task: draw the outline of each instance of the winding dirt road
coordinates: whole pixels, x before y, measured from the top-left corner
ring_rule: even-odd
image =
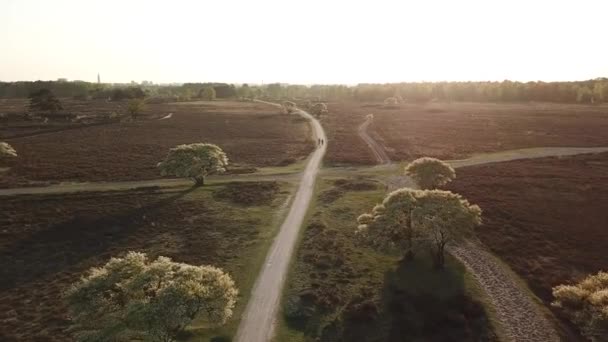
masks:
[[[321,162],[326,150],[326,144],[320,146],[313,152],[303,173],[301,181],[288,214],[268,253],[264,264],[252,291],[250,299],[244,312],[234,341],[239,342],[267,342],[271,340],[274,332],[275,322],[284,284],[287,276],[289,263],[296,245],[298,234],[313,195],[315,181]],[[303,110],[298,113],[312,122],[314,141],[320,138],[326,140],[325,133],[319,121]]]
[[[358,134],[361,138],[368,146],[379,164],[391,164],[391,160],[383,147],[375,140],[369,135],[368,130],[369,125],[373,122],[373,116],[367,116],[365,122],[358,127]]]
[[[560,341],[559,336],[551,319],[541,305],[535,301],[527,288],[516,280],[514,275],[492,254],[482,244],[471,241],[467,241],[459,245],[450,247],[448,251],[462,263],[476,279],[482,289],[487,295],[494,309],[503,337],[509,341],[544,342]],[[521,149],[494,153],[479,154],[467,159],[447,161],[455,168],[521,159],[574,155],[588,153],[598,153],[608,151],[608,147],[600,147],[582,148],[568,147],[546,148]],[[379,150],[383,148],[375,141],[365,132],[371,121],[369,117],[359,128],[359,135],[365,140],[380,164],[388,163]],[[391,176],[388,180],[389,190],[393,190],[397,186],[415,186],[415,182],[407,176]]]

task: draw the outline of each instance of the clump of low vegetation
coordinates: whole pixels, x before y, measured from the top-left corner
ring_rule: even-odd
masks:
[[[288,101],[284,101],[282,104],[283,110],[285,114],[290,114],[294,113],[297,108],[296,104],[294,102]]]
[[[165,159],[158,164],[162,176],[173,176],[192,179],[197,187],[204,185],[205,178],[209,175],[221,173],[225,172],[228,165],[228,158],[221,148],[214,144],[202,143],[195,143],[180,145],[171,149]]]
[[[60,101],[50,90],[46,89],[40,89],[40,90],[30,93],[29,98],[29,109],[32,110],[47,111],[54,114],[63,109],[63,107]]]
[[[143,110],[145,106],[144,101],[141,99],[134,99],[130,100],[127,106],[127,110],[129,114],[130,114],[132,118],[136,118]]]
[[[608,272],[601,272],[594,275],[590,275],[577,284],[573,285],[560,285],[553,288],[553,295],[555,299],[551,304],[567,316],[573,323],[577,325],[583,335],[584,336],[594,342],[603,342],[608,341]]]
[[[238,182],[230,183],[218,190],[214,192],[213,196],[217,199],[230,201],[235,204],[250,206],[253,205],[266,205],[271,204],[277,194],[280,190],[280,186],[275,180],[270,182]]]
[[[430,240],[436,269],[443,269],[445,265],[445,249],[448,243],[472,236],[473,228],[481,223],[481,209],[476,205],[472,205],[461,196],[448,191],[438,190],[416,190],[404,188],[392,192],[386,196],[381,205],[375,207],[371,214],[365,214],[358,217],[357,235],[364,242],[380,250],[392,252],[405,251],[405,257],[410,260],[414,258],[414,244],[417,239]]]
[[[400,102],[399,101],[396,97],[387,97],[383,102],[384,105],[386,106],[390,106],[394,107],[398,106]]]
[[[378,188],[378,184],[374,181],[367,179],[338,179],[333,182],[333,187],[321,193],[320,197],[320,201],[325,204],[328,204],[333,202],[340,198],[343,194],[349,191],[367,191],[374,190]]]
[[[162,342],[173,341],[196,317],[203,318],[211,324],[222,324],[232,316],[238,293],[232,278],[220,269],[210,266],[196,266],[174,262],[169,258],[159,257],[151,262],[144,253],[129,252],[124,258],[113,258],[101,268],[91,268],[88,274],[67,290],[66,296],[73,325],[72,330],[79,341],[145,340]]]
[[[414,160],[405,167],[405,174],[413,178],[422,189],[433,189],[447,184],[456,178],[455,170],[448,164],[436,158],[425,157]]]
[[[8,159],[17,157],[17,153],[15,149],[12,146],[5,142],[0,142],[0,160],[3,159]]]

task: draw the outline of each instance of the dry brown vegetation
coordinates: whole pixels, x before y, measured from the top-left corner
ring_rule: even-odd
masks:
[[[20,156],[0,183],[0,187],[20,186],[38,182],[75,181],[106,181],[152,179],[160,177],[156,165],[166,154],[168,149],[179,144],[198,142],[211,142],[220,146],[227,154],[232,163],[242,167],[286,165],[308,155],[312,148],[308,123],[295,117],[278,115],[272,107],[260,103],[214,101],[210,102],[167,104],[149,104],[143,112],[141,120],[69,129],[58,132],[11,139],[6,140],[18,151]],[[150,117],[162,117],[173,112],[171,119],[151,121]],[[6,127],[0,131],[4,136],[9,132],[20,130]],[[74,124],[56,124],[62,129],[69,128]],[[113,102],[107,106],[116,106]]]
[[[381,103],[368,104],[355,102],[329,104],[331,114],[323,119],[329,138],[327,159],[332,163],[348,163],[375,164],[375,158],[357,134],[357,127],[364,122],[366,114],[374,113],[374,122],[369,128],[373,138],[383,144],[392,160],[411,160],[425,155],[442,159],[456,159],[463,158],[475,153],[490,152],[530,147],[565,146],[577,147],[590,146],[608,146],[608,106],[574,105],[538,103],[522,104],[466,103],[448,103],[404,104],[397,108],[384,108]]]
[[[605,269],[608,264],[606,251],[608,212],[606,205],[608,201],[608,153],[585,155],[571,157],[513,161],[458,169],[458,178],[447,188],[462,194],[484,209],[484,224],[476,230],[481,240],[526,280],[533,291],[547,304],[552,300],[551,292],[552,286],[579,281],[585,276]]]
[[[94,266],[103,265],[111,256],[120,256],[131,250],[145,252],[153,259],[162,254],[177,261],[197,265],[208,264],[223,268],[233,276],[244,297],[248,294],[254,275],[244,269],[254,269],[265,253],[264,247],[272,238],[273,213],[277,213],[287,196],[285,188],[273,183],[242,183],[241,193],[253,198],[262,188],[266,194],[269,187],[274,190],[260,202],[249,201],[247,205],[232,206],[228,201],[213,201],[213,192],[223,192],[224,186],[214,186],[165,192],[150,190],[47,196],[20,196],[0,199],[0,323],[0,341],[69,341],[67,311],[62,296],[68,285],[79,279],[81,273]],[[228,187],[234,192],[238,184],[232,184]]]

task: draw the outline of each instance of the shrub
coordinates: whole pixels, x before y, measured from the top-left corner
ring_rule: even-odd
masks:
[[[138,116],[144,108],[144,101],[140,99],[134,99],[130,100],[127,106],[127,110],[132,117],[134,118]]]
[[[398,99],[395,97],[387,97],[383,102],[385,106],[397,106],[399,103]]]
[[[50,90],[46,89],[39,89],[41,90],[31,93],[30,92],[29,101],[30,99],[29,107],[31,110],[35,110],[48,111],[52,113],[56,113],[58,111],[64,109],[61,103]]]
[[[17,153],[15,149],[12,146],[5,142],[0,142],[0,159],[5,158],[12,158],[17,157]]]
[[[212,323],[224,323],[232,314],[238,292],[231,277],[220,269],[210,266],[195,266],[174,262],[165,257],[159,257],[151,262],[144,253],[129,252],[124,258],[113,258],[101,268],[92,268],[89,273],[67,291],[66,296],[73,325],[72,329],[80,341],[144,340],[159,341],[172,341],[196,317],[201,317]]]
[[[584,336],[594,342],[603,342],[608,341],[608,272],[600,272],[595,275],[590,275],[576,285],[560,285],[553,288],[553,295],[556,299],[552,303],[553,306],[561,310],[571,321],[577,325]]]

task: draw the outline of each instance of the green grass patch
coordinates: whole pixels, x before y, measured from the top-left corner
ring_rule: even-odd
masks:
[[[420,245],[415,261],[403,262],[399,256],[379,253],[355,242],[356,217],[361,213],[368,211],[385,196],[384,186],[352,186],[367,176],[361,174],[352,178],[327,178],[318,184],[318,200],[308,219],[302,234],[301,243],[293,263],[284,295],[281,320],[275,341],[485,341],[496,340],[484,308],[484,303],[472,298],[476,290],[471,286],[470,277],[463,266],[452,258],[448,258],[446,268],[441,271],[434,270],[431,257],[426,247]],[[373,179],[365,178],[365,184],[376,184]]]

